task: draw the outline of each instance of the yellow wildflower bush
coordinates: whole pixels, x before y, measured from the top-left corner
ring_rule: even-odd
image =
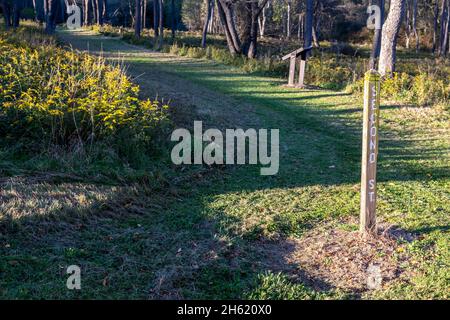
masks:
[[[436,105],[443,103],[448,105],[448,101],[450,100],[450,82],[443,79],[438,76],[424,72],[420,72],[415,75],[411,75],[404,72],[394,72],[392,76],[383,78],[381,85],[381,97],[386,102],[400,102],[414,104],[419,106]],[[361,79],[347,87],[348,92],[361,95],[364,87],[364,79]]]
[[[154,101],[146,100],[142,101],[138,98],[139,88],[131,82],[119,67],[107,65],[102,58],[63,49],[57,46],[37,29],[20,29],[14,33],[0,33],[0,135],[7,141],[24,139],[30,142],[30,146],[55,144],[67,146],[74,143],[82,144],[108,140],[113,146],[124,138],[131,144],[141,147],[150,147],[157,144],[167,123],[167,106]],[[27,38],[28,33],[36,34],[32,45],[22,40]],[[41,44],[36,39],[42,39]]]

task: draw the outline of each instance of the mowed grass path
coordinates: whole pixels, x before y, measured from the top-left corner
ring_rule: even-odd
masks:
[[[164,182],[159,192],[135,187],[92,185],[88,180],[77,184],[51,185],[39,183],[42,193],[74,193],[76,200],[67,202],[59,212],[68,216],[53,222],[59,227],[43,228],[43,233],[17,234],[0,252],[8,257],[1,266],[1,295],[5,297],[90,298],[283,298],[288,299],[356,297],[429,298],[449,298],[449,224],[450,202],[449,154],[450,150],[448,112],[435,108],[424,109],[387,105],[382,107],[379,171],[378,218],[417,235],[417,239],[403,247],[413,261],[403,266],[409,276],[408,282],[400,278],[378,290],[353,292],[344,285],[308,276],[291,256],[299,253],[288,243],[303,238],[306,232],[328,223],[338,230],[356,230],[359,205],[361,102],[355,97],[339,92],[319,90],[295,90],[282,87],[279,79],[244,74],[238,70],[211,62],[153,52],[112,39],[85,32],[60,32],[61,39],[76,48],[103,55],[114,63],[121,62],[140,86],[142,97],[159,97],[176,106],[177,125],[192,127],[194,120],[204,120],[204,127],[280,129],[280,171],[275,177],[259,176],[259,166],[241,166],[221,168],[176,168],[166,160],[169,171],[161,173]],[[65,290],[64,266],[78,264],[83,266],[83,288],[79,293]],[[83,217],[81,227],[67,227],[67,221],[79,215]],[[81,195],[90,201],[77,201]]]

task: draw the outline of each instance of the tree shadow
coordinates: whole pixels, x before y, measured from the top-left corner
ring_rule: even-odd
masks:
[[[65,267],[75,264],[81,267],[83,283],[82,297],[93,299],[114,299],[118,298],[139,299],[172,299],[193,298],[238,299],[253,286],[258,276],[267,272],[287,272],[295,277],[294,282],[302,283],[313,290],[327,291],[332,289],[331,285],[307,274],[297,265],[290,265],[285,258],[296,248],[288,241],[226,239],[225,234],[219,235],[215,219],[207,216],[198,201],[198,211],[192,213],[192,207],[180,211],[180,198],[166,191],[154,192],[134,186],[111,188],[94,200],[82,206],[79,199],[89,198],[88,191],[102,192],[88,183],[72,185],[61,182],[46,183],[42,181],[24,186],[11,178],[8,186],[16,197],[1,196],[3,209],[8,208],[0,217],[0,255],[5,263],[0,276],[4,289],[11,292],[4,297],[11,298],[21,298],[20,294],[13,290],[14,285],[24,292],[29,292],[28,298],[65,299],[80,298],[78,293],[64,288],[66,278]],[[39,210],[33,210],[31,203],[39,205]],[[16,217],[11,215],[12,210],[18,210]],[[64,206],[56,207],[63,199]]]
[[[59,287],[46,298],[56,297],[77,298],[76,293],[69,292],[62,287],[65,279],[59,265],[80,264],[88,270],[84,295],[97,298],[118,297],[145,298],[238,298],[251,287],[256,276],[267,271],[292,272],[298,275],[299,281],[313,290],[329,291],[334,289],[330,283],[310,276],[299,266],[290,264],[285,259],[296,247],[285,241],[272,242],[273,247],[263,251],[260,246],[268,240],[256,231],[254,235],[227,230],[224,225],[242,225],[242,218],[228,214],[227,206],[210,209],[211,204],[218,196],[235,193],[250,194],[254,192],[319,186],[323,188],[359,184],[360,174],[361,137],[358,122],[339,116],[357,113],[357,108],[337,108],[333,105],[296,104],[297,101],[316,99],[308,95],[297,99],[269,98],[250,93],[241,94],[237,88],[230,88],[227,93],[233,98],[255,105],[261,113],[262,125],[266,128],[280,128],[280,172],[278,176],[268,177],[260,176],[258,168],[250,166],[234,166],[220,172],[214,167],[197,166],[189,172],[193,175],[180,179],[184,168],[176,168],[167,177],[168,189],[158,190],[126,186],[109,191],[106,196],[95,197],[83,207],[79,207],[86,194],[70,195],[71,186],[61,192],[66,208],[33,199],[44,209],[45,217],[37,217],[33,208],[15,218],[3,212],[5,220],[0,222],[0,254],[4,257],[20,257],[2,273],[3,281],[7,286],[18,285],[33,291],[40,297],[46,295],[33,284],[51,283],[49,287]],[[443,151],[430,145],[424,158],[419,152],[424,150],[423,145],[416,145],[416,141],[400,140],[394,136],[382,138],[380,145],[380,159],[379,182],[426,180],[426,168],[418,168],[413,159],[432,159]],[[35,192],[32,183],[17,196],[13,193],[2,201],[27,201],[27,194],[37,198],[58,193],[52,190],[61,184],[53,182],[48,184],[49,192],[40,194]],[[200,84],[208,77],[209,87],[213,89],[224,85],[221,79],[210,79],[213,74],[205,70],[189,77]],[[304,231],[312,228],[323,218],[314,216],[303,225]],[[448,178],[448,167],[433,167],[433,173]],[[32,271],[26,265],[28,257],[40,255]],[[447,226],[418,228],[427,233],[436,230],[446,230]],[[214,173],[205,177],[204,169]],[[325,98],[335,94],[319,93]],[[7,246],[13,244],[12,253]],[[329,189],[320,189],[321,194]],[[256,206],[253,211],[258,216]]]

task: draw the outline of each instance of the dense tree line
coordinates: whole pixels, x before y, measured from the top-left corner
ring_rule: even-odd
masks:
[[[450,20],[450,0],[273,0],[0,0],[1,7],[6,28],[16,28],[25,10],[33,10],[35,19],[45,24],[46,31],[52,33],[58,22],[63,22],[67,17],[66,9],[68,5],[77,4],[82,10],[82,25],[109,24],[135,28],[135,37],[140,37],[144,29],[153,29],[156,44],[161,47],[164,37],[164,28],[170,28],[173,39],[177,30],[202,31],[202,47],[206,46],[208,33],[217,33],[225,36],[229,52],[234,55],[242,54],[254,59],[258,53],[258,40],[263,37],[274,37],[288,41],[297,41],[300,46],[320,46],[320,40],[341,41],[373,38],[373,46],[370,65],[374,68],[380,55],[379,71],[383,74],[395,71],[395,49],[400,38],[406,48],[411,48],[417,51],[429,44],[431,49],[435,54],[445,56],[450,50],[449,42]],[[382,30],[378,30],[367,32],[366,23],[367,17],[366,8],[372,4],[379,5],[382,10]]]

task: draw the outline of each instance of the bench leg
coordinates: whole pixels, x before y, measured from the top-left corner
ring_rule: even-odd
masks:
[[[298,85],[299,87],[303,87],[304,85],[304,79],[306,63],[306,60],[300,60],[299,67],[299,72]]]
[[[295,77],[296,59],[295,57],[292,57],[290,60],[289,76],[288,83],[289,86],[294,86]]]

